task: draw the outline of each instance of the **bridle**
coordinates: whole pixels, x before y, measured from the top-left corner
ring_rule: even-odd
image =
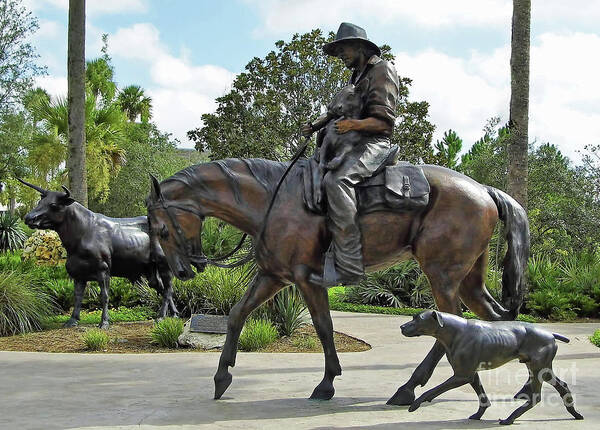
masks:
[[[184,257],[196,266],[208,264],[223,268],[232,268],[240,266],[250,261],[253,257],[253,252],[232,263],[219,263],[229,258],[242,248],[248,234],[243,234],[241,239],[237,246],[230,252],[219,257],[209,258],[204,254],[202,247],[202,241],[200,237],[200,254],[194,254],[193,246],[191,242],[186,240],[181,226],[176,217],[170,209],[178,209],[190,213],[194,215],[203,221],[205,217],[203,213],[193,208],[172,202],[166,202],[161,194],[157,202],[148,206],[149,210],[160,208],[166,212],[169,219],[175,230],[174,238],[178,248],[184,250]]]

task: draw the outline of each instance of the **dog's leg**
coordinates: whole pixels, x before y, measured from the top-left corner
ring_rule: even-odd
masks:
[[[471,384],[472,387],[478,396],[479,400],[479,408],[477,412],[468,418],[474,420],[479,420],[486,410],[491,404],[486,394],[479,378],[478,373],[476,373]]]
[[[516,399],[526,399],[531,397],[531,380],[528,380],[522,388],[515,394],[513,398]]]
[[[566,383],[558,378],[550,368],[550,372],[545,373],[549,376],[545,376],[544,380],[554,387],[559,393],[568,412],[577,420],[582,420],[583,416],[576,411],[574,407],[574,402],[572,394]]]
[[[430,402],[431,401],[438,396],[447,391],[461,386],[471,382],[473,377],[465,376],[460,376],[454,375],[441,384],[428,391],[423,394],[412,403],[408,410],[410,412],[412,412],[420,407],[421,404],[426,401]]]
[[[526,403],[515,410],[508,418],[498,421],[502,425],[510,425],[519,417],[534,406],[540,401],[541,397],[541,379],[539,378],[540,372],[544,372],[544,369],[535,368],[534,370],[530,369],[531,381],[531,396],[527,399]]]

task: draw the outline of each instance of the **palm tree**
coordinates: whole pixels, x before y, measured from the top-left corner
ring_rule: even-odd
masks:
[[[144,123],[148,122],[151,117],[152,105],[151,97],[145,96],[144,91],[140,86],[135,85],[131,85],[122,89],[117,97],[117,101],[120,106],[122,111],[126,113],[129,121],[134,122],[139,115],[141,120]]]
[[[87,62],[86,69],[86,78],[87,88],[94,96],[97,101],[100,97],[101,103],[99,104],[109,104],[113,101],[116,91],[116,85],[113,80],[114,76],[113,68],[106,58],[97,58]]]
[[[86,207],[88,203],[86,169],[85,126],[85,13],[85,0],[69,0],[68,46],[68,153],[66,162],[69,184],[73,197]]]
[[[511,93],[509,126],[510,132],[508,151],[508,177],[507,183],[508,191],[522,206],[526,207],[527,203],[528,119],[529,95],[529,71],[531,0],[513,0],[512,36],[511,45]]]
[[[87,159],[86,176],[89,183],[91,196],[102,200],[108,196],[110,178],[116,174],[125,161],[125,153],[121,146],[124,136],[124,116],[119,107],[115,103],[104,106],[97,106],[95,96],[88,92],[85,107],[85,134],[86,138],[85,151]],[[40,119],[40,132],[36,134],[29,146],[28,155],[30,165],[35,167],[38,179],[47,183],[61,178],[61,168],[67,154],[68,130],[69,132],[67,101],[63,98],[52,100],[41,97],[35,100],[29,107],[32,116]]]

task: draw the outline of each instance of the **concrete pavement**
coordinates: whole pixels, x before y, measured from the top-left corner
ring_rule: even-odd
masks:
[[[406,407],[385,406],[385,402],[410,375],[432,345],[432,338],[404,338],[397,329],[408,317],[333,312],[335,329],[367,341],[374,347],[368,352],[339,354],[344,374],[336,379],[336,396],[325,403],[306,399],[322,378],[324,362],[322,354],[281,354],[239,353],[232,384],[221,401],[213,401],[213,377],[218,361],[219,353],[128,354],[61,354],[0,352],[0,429],[137,429],[236,428],[253,429],[312,428],[394,429],[405,428],[434,429],[498,428],[497,418],[504,418],[521,403],[511,399],[526,380],[526,367],[515,361],[499,369],[479,373],[492,404],[480,422],[465,419],[477,410],[477,399],[469,385],[452,391],[408,414]],[[545,383],[541,403],[515,422],[514,426],[532,429],[600,429],[600,350],[586,339],[599,324],[572,324],[545,324],[547,328],[572,338],[570,344],[559,343],[559,351],[554,363],[556,373],[568,383],[575,395],[576,407],[585,417],[584,421],[573,420],[552,388]],[[426,388],[431,388],[452,374],[447,361],[443,359]]]

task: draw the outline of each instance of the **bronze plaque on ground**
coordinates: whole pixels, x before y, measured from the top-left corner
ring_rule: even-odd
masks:
[[[190,332],[205,333],[227,334],[227,322],[228,318],[227,316],[215,315],[196,314],[192,315],[190,325]]]

